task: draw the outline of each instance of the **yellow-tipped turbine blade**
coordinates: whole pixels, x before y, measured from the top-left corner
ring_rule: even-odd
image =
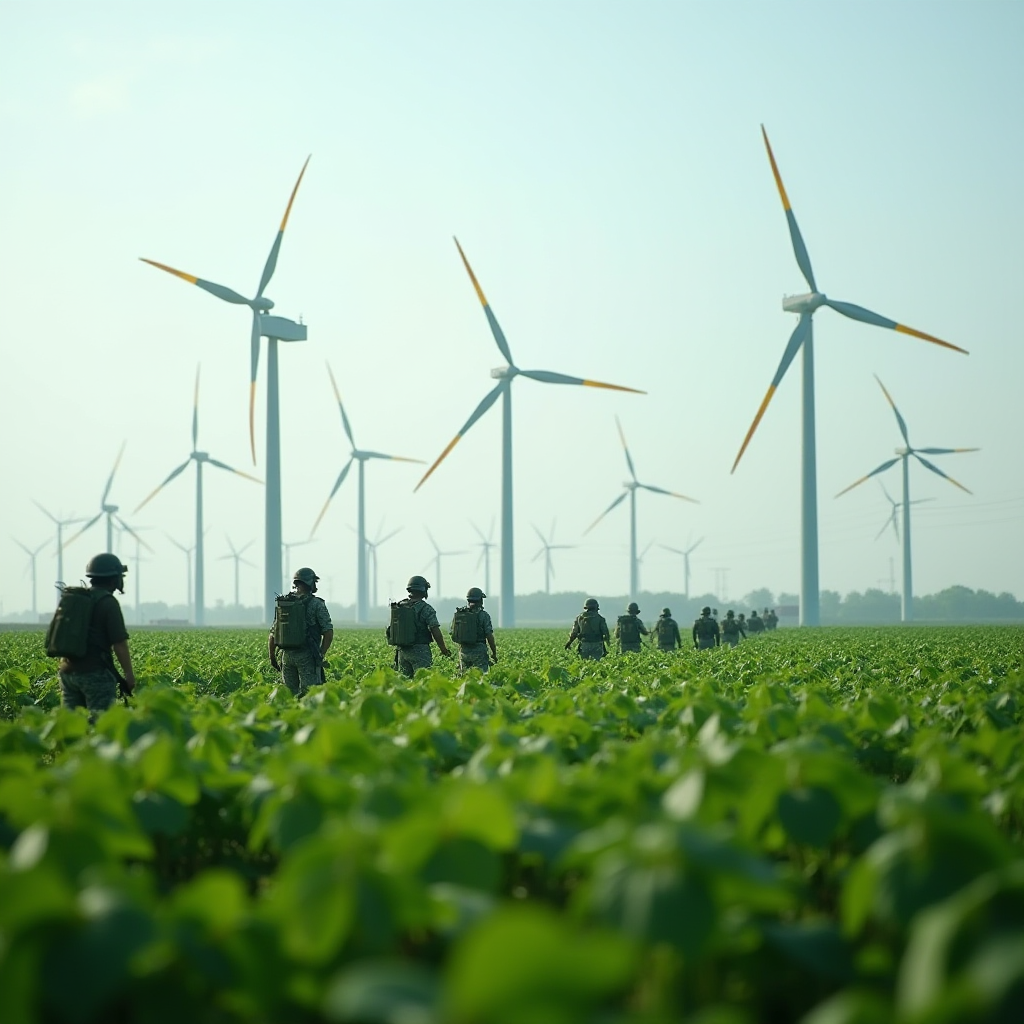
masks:
[[[776,162],[773,153],[764,125],[761,125],[762,134],[769,158],[772,170],[777,186],[784,209],[787,212],[791,210],[791,206]]]
[[[465,255],[457,238],[453,236],[454,240],[463,263],[467,272],[470,277],[475,290],[481,303],[485,307],[489,305],[480,285]]]
[[[730,472],[733,473],[737,467],[773,396],[776,390],[776,386],[770,385],[765,397],[746,435]]]
[[[414,494],[422,486],[461,439],[463,435],[461,433],[456,435],[430,467],[414,488]]]
[[[304,163],[292,192],[280,225],[279,231],[284,232],[289,218],[293,203],[312,154],[310,154]]]
[[[199,280],[196,276],[178,270],[169,266],[147,258],[140,258],[141,261],[178,277],[192,284],[197,284]]]
[[[968,350],[928,334],[902,324],[897,323],[893,329],[898,332],[913,336],[964,354],[969,354]]]

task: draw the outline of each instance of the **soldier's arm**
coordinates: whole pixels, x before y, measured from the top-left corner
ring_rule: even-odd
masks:
[[[334,633],[333,627],[325,631],[321,636],[320,649],[321,657],[324,657],[332,644]]]
[[[434,640],[437,644],[442,654],[447,657],[451,657],[451,652],[446,643],[442,631],[438,625],[434,625],[430,627],[430,633]]]
[[[278,671],[281,669],[276,655],[277,648],[273,633],[272,631],[268,636],[268,654],[270,662],[273,668]]]
[[[121,666],[124,677],[124,689],[130,693],[134,690],[136,683],[131,656],[127,640],[123,640],[112,645],[112,649],[117,659]]]

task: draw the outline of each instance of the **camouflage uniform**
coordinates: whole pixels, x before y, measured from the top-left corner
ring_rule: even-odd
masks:
[[[641,620],[636,613],[628,613],[618,618],[615,633],[615,638],[618,643],[620,652],[625,653],[636,653],[641,651],[642,643],[639,638],[635,641],[621,641],[621,634],[622,620],[627,618],[635,620],[640,637],[651,635]]]
[[[720,630],[718,622],[709,615],[703,615],[694,622],[692,633],[694,645],[700,650],[710,649],[720,644]]]
[[[305,599],[306,605],[305,609],[307,642],[305,648],[280,648],[280,660],[282,680],[295,697],[305,696],[311,686],[322,684],[322,670],[323,658],[320,653],[321,638],[327,631],[334,631],[330,614],[323,599],[311,594]]]
[[[430,646],[431,629],[440,628],[435,610],[424,600],[413,602],[409,597],[398,603],[414,605],[417,619],[417,642],[410,645],[396,647],[396,667],[406,678],[412,678],[418,668],[430,668],[432,664],[432,654]]]
[[[583,631],[583,621],[588,612],[582,613],[575,619],[569,639],[569,644],[579,636],[579,654],[581,658],[589,660],[600,660],[606,653],[605,644],[609,642],[611,638],[605,618],[596,611],[591,613],[598,621],[601,639],[595,641],[582,639]]]
[[[682,646],[681,635],[677,622],[669,616],[661,615],[654,628],[657,639],[658,648],[662,651],[670,651]]]
[[[91,613],[86,654],[80,658],[61,658],[58,670],[63,706],[69,708],[86,707],[92,720],[116,702],[118,691],[118,680],[111,652],[112,646],[129,638],[119,603],[110,591],[111,600],[101,597],[97,599]]]
[[[751,633],[760,633],[764,631],[765,627],[764,621],[755,610],[752,613],[748,621],[748,627]]]
[[[485,639],[474,643],[459,643],[459,665],[460,671],[465,671],[471,668],[477,668],[484,673],[488,672],[490,665],[488,646]],[[484,637],[493,636],[493,626],[491,618],[488,612],[482,608],[477,611],[478,616],[479,632],[483,633]],[[451,634],[454,627],[454,620],[449,632]]]
[[[738,646],[741,633],[746,640],[746,635],[742,622],[733,617],[730,612],[721,625],[721,631],[722,639],[732,647]]]

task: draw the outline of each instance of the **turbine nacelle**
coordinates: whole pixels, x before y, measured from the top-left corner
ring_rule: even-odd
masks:
[[[265,296],[258,296],[252,300],[252,306],[258,313],[262,313],[274,308],[275,303],[270,299]]]
[[[209,456],[207,452],[203,451],[193,451],[190,457],[197,462],[205,462],[209,461]]]
[[[902,447],[894,449],[894,453],[898,456],[905,457],[912,454],[912,449],[908,447]]]
[[[260,313],[260,332],[262,336],[272,339],[287,342],[303,341],[307,340],[307,326],[284,317],[267,315]]]
[[[512,380],[520,371],[511,364],[491,369],[490,373],[491,379],[504,380]]]
[[[119,510],[119,506],[104,503],[101,507],[104,514],[105,513],[112,514],[116,514]]]
[[[808,293],[783,297],[782,304],[783,311],[799,314],[812,313],[827,302],[827,298],[824,294],[814,291]]]

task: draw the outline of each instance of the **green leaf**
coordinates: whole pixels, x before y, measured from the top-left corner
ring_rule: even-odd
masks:
[[[836,832],[842,817],[841,808],[830,792],[820,787],[809,787],[790,791],[780,795],[777,806],[779,818],[787,834],[795,842],[817,847],[825,847]]]
[[[415,964],[398,961],[372,961],[356,964],[335,977],[330,983],[323,1001],[323,1011],[328,1020],[358,1024],[434,1024],[439,1020],[435,1010],[440,988],[437,978],[425,968]]]

